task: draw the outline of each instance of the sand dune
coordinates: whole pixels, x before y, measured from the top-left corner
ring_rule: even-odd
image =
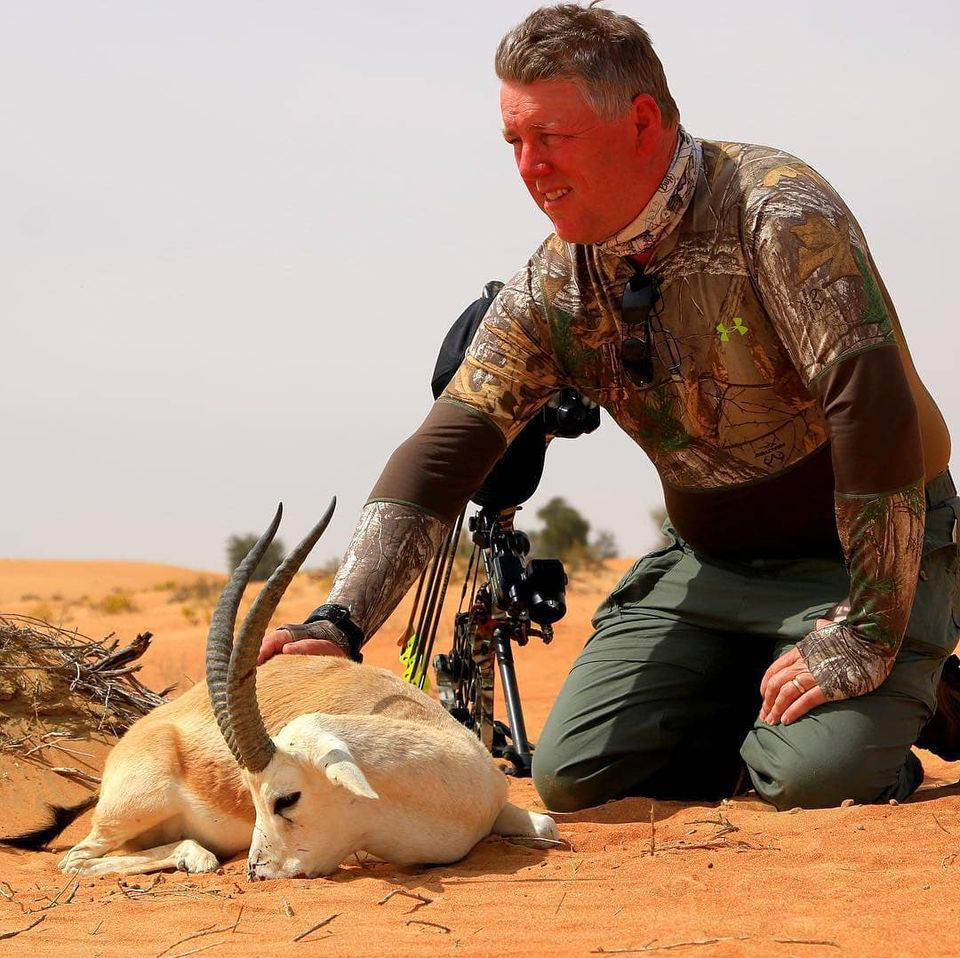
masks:
[[[960,954],[960,787],[960,768],[921,753],[928,779],[914,800],[900,806],[860,807],[778,814],[751,796],[717,806],[625,800],[557,819],[571,849],[539,850],[489,838],[457,865],[411,870],[353,862],[330,879],[246,883],[244,861],[227,862],[220,875],[67,880],[56,868],[57,852],[84,834],[90,813],[74,823],[52,852],[30,854],[0,848],[0,954],[182,956],[208,950],[211,954],[462,955],[578,955],[614,953],[787,956]],[[43,615],[96,638],[113,631],[123,642],[148,629],[156,635],[140,676],[148,685],[189,684],[202,677],[204,637],[219,578],[214,574],[143,563],[0,561],[0,611]],[[570,610],[550,648],[534,642],[516,654],[529,730],[535,739],[567,670],[587,633],[589,615],[627,563],[623,561],[574,583],[568,595]],[[4,832],[37,823],[46,801],[75,802],[89,791],[11,753],[0,753],[0,793]],[[296,621],[325,597],[326,583],[304,573],[293,583],[274,621]],[[409,614],[405,603],[370,647],[369,663],[398,668],[395,638]],[[72,742],[68,763],[94,772],[101,767],[109,740]],[[510,781],[513,801],[540,808],[531,783]],[[2,937],[39,919],[40,923],[13,938]],[[384,898],[397,888],[421,897]],[[329,921],[295,943],[304,930]]]

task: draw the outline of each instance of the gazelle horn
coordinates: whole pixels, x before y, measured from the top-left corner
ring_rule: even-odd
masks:
[[[276,533],[282,511],[281,506],[270,526],[238,568],[225,589],[212,619],[208,643],[207,670],[211,701],[225,741],[239,763],[252,772],[262,771],[272,758],[275,747],[263,723],[256,698],[256,662],[261,642],[270,619],[290,582],[329,523],[336,504],[335,497],[323,517],[300,544],[282,561],[255,600],[241,626],[235,644],[232,639],[239,600],[253,570]]]

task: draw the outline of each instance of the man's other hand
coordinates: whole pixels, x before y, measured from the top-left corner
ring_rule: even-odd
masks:
[[[780,723],[788,725],[814,708],[825,703],[827,699],[801,657],[798,648],[794,647],[774,661],[763,676],[760,687],[763,703],[758,720],[772,726]],[[820,619],[817,624],[818,629],[832,623]]]
[[[331,623],[323,621],[302,625],[285,625],[267,634],[262,642],[258,659],[259,666],[277,654],[310,655],[324,655],[348,657],[346,650],[338,643],[343,641],[341,634]]]

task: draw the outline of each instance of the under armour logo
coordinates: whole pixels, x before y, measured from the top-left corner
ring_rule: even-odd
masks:
[[[738,332],[741,336],[746,334],[748,330],[743,324],[742,318],[736,316],[733,320],[733,326],[730,330],[722,323],[717,324],[716,329],[720,336],[721,342],[728,342],[732,331]]]

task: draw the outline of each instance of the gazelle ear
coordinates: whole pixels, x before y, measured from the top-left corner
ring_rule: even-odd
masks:
[[[334,784],[344,788],[360,797],[377,800],[380,796],[371,786],[350,753],[345,747],[331,749],[319,759],[319,763],[330,781]]]
[[[358,796],[374,800],[379,798],[378,793],[372,788],[358,765],[350,759],[329,764],[326,768],[326,774],[331,781]]]

